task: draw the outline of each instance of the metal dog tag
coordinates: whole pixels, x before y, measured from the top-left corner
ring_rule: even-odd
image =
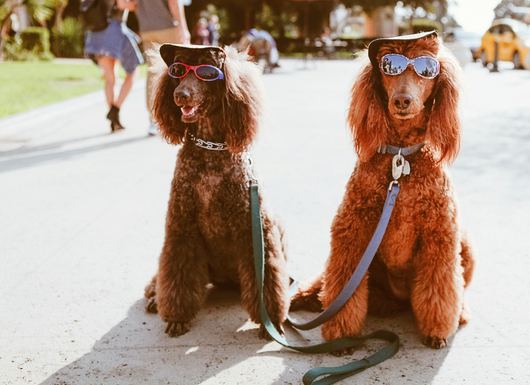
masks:
[[[404,158],[401,154],[398,154],[393,157],[392,162],[392,175],[394,179],[395,180],[399,179],[403,172],[405,159]]]
[[[403,175],[409,175],[411,170],[409,162],[406,160],[404,160],[403,171]]]

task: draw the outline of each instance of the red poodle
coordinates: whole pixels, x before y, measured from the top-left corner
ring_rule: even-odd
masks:
[[[381,315],[390,314],[410,304],[424,343],[433,348],[443,348],[460,325],[468,321],[464,300],[464,289],[471,280],[474,263],[472,252],[460,229],[456,204],[450,179],[443,166],[455,159],[459,149],[460,126],[457,110],[459,91],[457,81],[457,65],[441,44],[435,32],[419,34],[376,40],[370,44],[368,52],[370,62],[364,68],[353,86],[348,118],[359,159],[347,185],[345,195],[332,224],[331,250],[325,271],[310,287],[299,291],[293,299],[292,308],[329,306],[348,281],[373,233],[381,213],[390,180],[393,156],[382,149],[410,147],[411,154],[406,157],[410,174],[399,178],[400,190],[388,228],[369,271],[354,294],[340,311],[322,326],[322,334],[327,340],[360,334],[368,311]]]

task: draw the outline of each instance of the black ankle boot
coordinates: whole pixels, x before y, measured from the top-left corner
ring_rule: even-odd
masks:
[[[119,113],[120,109],[114,105],[112,105],[106,117],[110,122],[111,132],[114,132],[118,130],[124,129],[124,127],[121,123],[119,119]]]

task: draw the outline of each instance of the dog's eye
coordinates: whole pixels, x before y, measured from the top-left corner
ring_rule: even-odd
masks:
[[[183,77],[187,72],[187,69],[183,64],[179,63],[174,63],[169,67],[168,71],[170,76],[174,77],[179,78]]]
[[[205,80],[213,80],[218,78],[219,76],[220,70],[213,66],[207,65],[202,65],[198,67],[197,66],[196,72],[197,76],[202,79]]]

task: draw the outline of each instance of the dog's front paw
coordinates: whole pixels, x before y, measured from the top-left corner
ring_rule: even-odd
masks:
[[[165,333],[167,334],[171,337],[177,337],[182,335],[186,333],[190,330],[190,326],[188,322],[167,321],[167,328],[166,326]]]
[[[156,297],[153,296],[147,300],[145,308],[146,312],[151,313],[157,313],[157,306]]]
[[[433,336],[424,336],[422,340],[423,344],[434,349],[439,349],[443,348],[447,346],[447,342],[446,338],[439,337]]]

